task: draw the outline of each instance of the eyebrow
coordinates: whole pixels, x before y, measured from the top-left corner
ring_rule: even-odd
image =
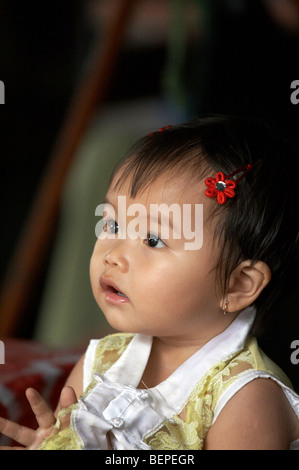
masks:
[[[151,225],[151,221],[156,222],[162,227],[163,225],[162,221],[163,219],[163,211],[159,211],[159,216],[158,220],[155,220],[157,219],[152,217],[150,211],[147,214],[147,220]],[[173,226],[173,221],[169,216],[168,218],[168,222],[170,230],[174,233],[179,234],[181,235],[180,231],[177,231],[177,228]],[[115,206],[111,201],[107,195],[106,195],[103,202],[105,203],[103,204],[108,204],[112,206],[115,210],[117,208],[118,210],[118,204],[116,208]]]

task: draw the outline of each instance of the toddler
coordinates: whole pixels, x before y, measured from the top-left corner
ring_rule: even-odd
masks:
[[[91,285],[95,299],[111,326],[120,332],[91,342],[84,356],[74,368],[61,395],[57,419],[36,391],[29,389],[26,393],[39,425],[38,430],[31,430],[6,420],[0,419],[0,430],[29,449],[197,450],[208,449],[299,449],[299,398],[286,376],[260,349],[255,336],[263,326],[281,292],[289,267],[297,255],[298,223],[293,219],[291,186],[283,175],[288,164],[283,144],[273,136],[267,126],[255,121],[232,117],[218,116],[193,121],[177,126],[168,126],[141,139],[114,171],[104,204],[97,209],[103,218],[96,228],[97,238],[90,265]]]

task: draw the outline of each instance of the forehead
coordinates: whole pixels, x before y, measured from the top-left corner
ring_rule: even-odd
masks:
[[[133,200],[147,204],[148,203],[165,203],[169,202],[181,204],[185,202],[192,203],[201,203],[208,202],[204,196],[204,192],[206,188],[204,180],[193,177],[189,172],[184,172],[179,176],[166,172],[161,174],[152,181],[148,182],[133,195],[131,190],[132,186],[132,178],[128,177],[123,181],[121,185],[117,184],[121,175],[121,171],[118,171],[112,180],[108,190],[107,195],[113,197],[120,195],[124,195]]]
[[[199,182],[205,176],[209,176],[210,170],[205,154],[199,149],[174,148],[173,144],[162,148],[162,146],[153,145],[151,141],[146,141],[144,145],[134,151],[121,163],[116,172],[114,179],[114,184],[121,189],[124,183],[130,183],[131,187],[130,191],[132,196],[142,192],[154,182],[163,180],[162,185],[166,182],[178,180],[183,184],[179,185],[184,187],[191,178]]]
[[[119,174],[116,174],[112,181],[107,193],[106,200],[117,208],[118,196],[125,196],[128,205],[136,203],[144,205],[148,210],[151,204],[166,204],[169,208],[173,204],[179,205],[182,209],[187,205],[191,207],[191,219],[194,214],[195,206],[199,204],[203,205],[203,214],[204,224],[206,228],[210,227],[214,227],[214,223],[218,218],[215,212],[215,201],[205,196],[206,186],[204,182],[205,178],[200,179],[187,172],[182,172],[179,176],[172,173],[165,172],[141,189],[133,197],[131,194],[131,182],[129,178],[124,181],[120,188],[114,184],[118,181]]]
[[[131,181],[127,178],[119,188],[116,184],[118,175],[116,174],[108,190],[106,198],[106,202],[114,207],[116,217],[119,217],[120,212],[127,211],[126,215],[132,216],[132,212],[136,215],[136,209],[146,220],[152,220],[165,228],[169,227],[172,232],[170,238],[173,236],[177,239],[177,234],[180,234],[180,239],[185,240],[185,234],[188,240],[200,238],[204,243],[200,247],[208,245],[215,239],[216,233],[215,227],[219,220],[218,216],[215,212],[215,201],[205,195],[206,186],[204,179],[195,178],[194,176],[184,172],[178,176],[165,172],[158,176],[155,180],[148,184],[132,196],[131,191]],[[125,205],[119,206],[119,196],[125,196]],[[155,207],[154,213],[152,213],[153,207]]]

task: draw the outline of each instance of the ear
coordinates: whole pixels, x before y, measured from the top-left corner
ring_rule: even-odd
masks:
[[[246,260],[238,265],[232,273],[230,277],[228,290],[226,294],[226,298],[222,299],[221,309],[224,310],[224,307],[227,300],[229,301],[227,312],[236,312],[242,310],[252,304],[269,282],[271,278],[271,271],[267,264],[261,261],[257,261],[252,265],[250,260]]]

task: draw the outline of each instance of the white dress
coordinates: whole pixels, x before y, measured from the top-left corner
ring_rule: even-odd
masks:
[[[101,340],[92,340],[86,352],[84,367],[84,389],[91,388],[79,401],[78,405],[71,413],[71,428],[80,449],[108,449],[107,432],[111,437],[111,442],[115,450],[151,450],[150,437],[159,432],[165,423],[173,423],[186,405],[194,389],[213,367],[220,362],[230,359],[243,349],[253,322],[255,313],[253,308],[246,308],[228,328],[209,342],[186,361],[167,379],[155,387],[145,390],[137,389],[144,372],[151,351],[152,337],[139,334],[134,335],[125,349],[116,361],[103,373],[94,372],[96,352]],[[212,424],[231,397],[246,384],[258,377],[270,378],[280,385],[299,420],[299,397],[286,382],[270,371],[251,368],[239,374],[221,394],[213,411]],[[299,450],[299,439],[292,443],[290,449]],[[186,449],[190,447],[180,447]]]

